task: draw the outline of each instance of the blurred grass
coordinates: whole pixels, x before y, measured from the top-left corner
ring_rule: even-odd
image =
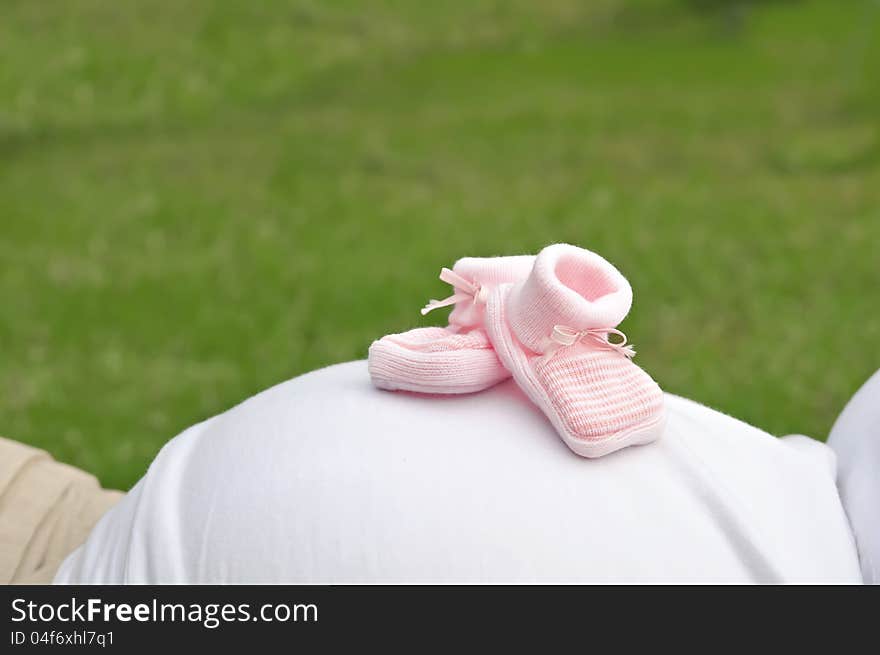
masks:
[[[533,252],[551,242],[568,241],[599,251],[627,273],[636,291],[635,308],[623,327],[640,351],[638,360],[667,390],[694,398],[779,434],[799,431],[822,439],[847,398],[880,363],[880,87],[880,5],[873,1],[748,3],[731,12],[716,3],[594,1],[418,3],[382,2],[77,2],[7,0],[0,11],[0,351],[0,433],[47,449],[59,458],[97,473],[105,484],[126,488],[140,476],[159,447],[179,430],[273,384],[321,365],[362,357],[373,337],[445,318],[420,319],[417,308],[446,289],[435,274],[459,256]]]

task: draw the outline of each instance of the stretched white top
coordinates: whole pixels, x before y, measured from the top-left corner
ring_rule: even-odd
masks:
[[[480,394],[445,398],[379,391],[370,385],[365,362],[352,362],[316,371],[271,388],[221,415],[190,428],[169,442],[127,497],[101,520],[86,543],[65,560],[56,583],[367,583],[800,582],[861,582],[855,544],[835,489],[833,452],[823,444],[801,437],[780,440],[735,419],[679,397],[666,395],[669,423],[662,440],[593,460],[577,457],[560,441],[548,422],[510,381]]]

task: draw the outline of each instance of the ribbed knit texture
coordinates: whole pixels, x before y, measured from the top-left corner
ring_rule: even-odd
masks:
[[[492,349],[491,345],[483,330],[473,330],[467,333],[451,333],[448,328],[438,327],[415,328],[404,333],[388,335],[382,339],[410,350],[427,353],[458,351],[470,349]]]
[[[469,280],[475,281],[485,288],[493,288],[500,284],[505,283],[517,282],[525,279],[531,272],[536,257],[532,255],[480,258],[469,257],[458,259],[453,268],[454,272]],[[483,325],[484,319],[484,305],[468,300],[456,303],[449,316],[449,323],[453,328],[466,329]]]
[[[544,249],[536,259],[532,272],[524,282],[513,287],[509,301],[508,316],[513,330],[520,342],[534,352],[543,352],[546,340],[556,324],[578,329],[616,327],[628,313],[632,302],[632,290],[628,282],[619,271],[598,254],[567,244],[555,244]]]
[[[573,436],[586,440],[598,439],[622,432],[652,420],[663,410],[663,397],[658,386],[644,371],[617,352],[579,345],[544,362],[537,358],[534,364],[536,376],[546,390],[550,402]]]
[[[376,387],[387,390],[402,390],[426,393],[448,394],[471,393],[485,389],[510,377],[510,372],[501,364],[483,328],[484,316],[483,304],[468,298],[457,303],[450,314],[450,326],[446,328],[436,327],[417,328],[404,333],[388,335],[373,343],[369,349],[368,366],[372,381]],[[490,258],[464,258],[457,261],[453,268],[454,272],[488,290],[502,283],[508,283],[524,279],[532,269],[534,255]]]
[[[630,445],[646,443],[660,437],[665,421],[663,395],[658,385],[623,353],[586,336],[567,346],[550,340],[556,325],[575,333],[592,328],[615,328],[631,309],[632,293],[629,283],[611,264],[594,253],[563,243],[545,248],[538,256],[530,276],[521,283],[500,286],[489,295],[486,311],[487,333],[501,361],[512,373],[517,384],[548,417],[566,444],[579,456],[598,457]]]
[[[371,345],[368,358],[368,368],[374,385],[381,389],[443,394],[454,393],[469,393],[482,390],[508,378],[511,374],[501,365],[482,328],[476,328],[465,334],[456,334],[445,328],[430,327],[412,330],[406,333],[387,336]]]

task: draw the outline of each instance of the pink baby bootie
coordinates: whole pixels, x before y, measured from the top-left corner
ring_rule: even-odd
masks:
[[[491,258],[463,258],[457,261],[452,270],[443,268],[440,278],[454,287],[454,294],[442,301],[431,301],[422,311],[423,315],[436,308],[455,305],[449,317],[449,326],[417,328],[404,333],[388,335],[374,342],[369,349],[368,366],[373,384],[381,389],[443,394],[457,394],[481,391],[510,377],[510,373],[498,359],[484,329],[485,301],[490,291],[500,284],[521,281],[527,277],[535,260],[534,256],[510,256]]]
[[[545,248],[537,257],[530,275],[518,283],[497,285],[488,295],[485,322],[487,334],[499,358],[531,400],[542,409],[570,449],[583,457],[599,457],[630,445],[650,443],[661,435],[665,424],[665,410],[662,392],[654,380],[630,360],[636,354],[617,327],[630,310],[633,289],[617,269],[599,255],[571,245],[557,244]]]

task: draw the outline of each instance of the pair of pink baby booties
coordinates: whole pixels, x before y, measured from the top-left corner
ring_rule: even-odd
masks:
[[[476,393],[512,376],[521,389],[543,411],[567,446],[577,455],[596,458],[631,445],[650,443],[661,435],[665,425],[663,394],[654,380],[631,361],[635,353],[617,327],[631,309],[632,287],[616,268],[596,253],[568,244],[549,245],[536,256],[458,259],[452,270],[443,269],[440,278],[453,286],[455,293],[444,301],[431,301],[421,312],[453,304],[448,327],[425,327],[383,337],[370,345],[368,365],[373,384],[380,389],[436,394]]]

